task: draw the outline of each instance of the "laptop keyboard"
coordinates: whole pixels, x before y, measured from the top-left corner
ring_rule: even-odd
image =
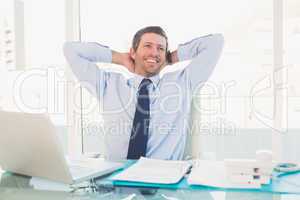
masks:
[[[91,159],[68,159],[67,157],[67,161],[69,166],[70,172],[73,178],[79,178],[101,173],[106,173],[106,171],[115,171],[112,169],[116,168],[122,164],[118,163],[115,163],[99,161]]]
[[[89,167],[76,165],[70,165],[69,168],[70,168],[70,172],[72,176],[73,177],[77,177],[86,176],[90,174],[94,173],[94,171],[95,169]]]

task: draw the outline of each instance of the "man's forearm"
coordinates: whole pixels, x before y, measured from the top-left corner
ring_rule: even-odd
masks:
[[[94,96],[99,97],[99,92],[104,84],[102,84],[105,80],[103,75],[103,71],[97,66],[96,62],[104,62],[108,63],[111,62],[111,50],[107,47],[94,43],[69,42],[64,44],[64,54],[67,60],[70,65],[73,72],[76,76],[78,80],[85,84],[83,84]]]
[[[177,50],[178,57],[179,61],[182,61],[196,58],[197,57],[202,57],[208,59],[213,58],[211,59],[215,59],[214,57],[219,54],[222,48],[223,44],[223,36],[220,34],[212,34],[200,37],[199,37],[192,40],[183,44],[180,44]],[[202,60],[204,59],[199,59]]]
[[[198,86],[202,87],[204,82],[208,80],[214,69],[221,54],[223,46],[224,40],[223,36],[220,34],[213,34],[197,38],[179,46],[178,51],[178,55],[179,61],[182,61],[191,59],[191,61],[185,68],[188,74],[191,83],[192,89],[199,88]]]
[[[90,62],[106,62],[110,63],[112,58],[111,57],[111,50],[106,46],[104,46],[100,44],[92,42],[66,42],[64,46],[64,52],[67,58],[70,58],[72,62],[72,58],[84,59]]]
[[[120,65],[123,65],[122,58],[122,54],[116,51],[112,50],[112,63]]]
[[[132,59],[131,58],[129,53],[122,53],[112,50],[112,63],[116,64],[121,65],[128,69],[129,71],[134,72],[134,63]]]

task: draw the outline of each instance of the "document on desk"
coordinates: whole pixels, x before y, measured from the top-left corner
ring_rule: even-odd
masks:
[[[170,184],[174,184],[180,181],[182,178],[191,167],[191,163],[184,161],[160,160],[141,157],[137,162],[122,172],[118,174],[111,179],[121,181],[144,182],[145,183]]]
[[[230,182],[227,177],[225,165],[223,161],[217,161],[201,160],[197,160],[194,164],[194,165],[188,178],[188,184],[193,185],[201,185],[214,187],[223,188],[247,189],[252,188],[260,188],[261,184],[255,182],[237,183]]]

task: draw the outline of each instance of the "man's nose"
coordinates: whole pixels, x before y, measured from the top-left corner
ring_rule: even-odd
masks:
[[[151,56],[157,57],[159,54],[159,52],[157,48],[153,47],[153,49],[152,47],[150,52]]]

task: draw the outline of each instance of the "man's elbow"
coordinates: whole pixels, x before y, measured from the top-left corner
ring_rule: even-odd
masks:
[[[66,58],[68,54],[69,55],[72,49],[72,42],[65,42],[63,46],[63,52],[65,56]]]
[[[71,60],[78,54],[76,48],[76,42],[65,42],[63,45],[63,53],[66,59],[70,62],[70,60]]]

